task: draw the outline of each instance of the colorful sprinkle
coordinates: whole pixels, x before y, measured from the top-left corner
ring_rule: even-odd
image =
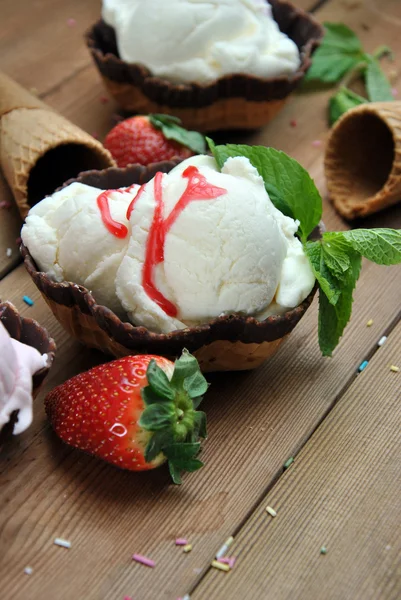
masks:
[[[295,458],[291,457],[284,463],[283,467],[284,469],[288,469],[293,463]]]
[[[322,141],[320,140],[316,140],[312,141],[312,146],[315,147],[321,147],[322,145]]]
[[[184,538],[177,538],[175,541],[175,545],[178,546],[186,546],[188,544],[188,540]]]
[[[265,511],[273,517],[273,518],[277,516],[277,512],[272,508],[273,507],[267,506],[265,510],[267,510]]]
[[[223,557],[219,559],[218,559],[221,563],[229,565],[229,566],[231,569],[233,568],[236,561],[236,557]]]
[[[186,553],[187,553],[191,552],[192,548],[192,545],[190,544],[186,544],[183,548],[183,552]]]
[[[10,209],[12,205],[11,202],[7,201],[1,201],[0,204],[0,208],[3,209]]]
[[[369,319],[367,323],[366,324],[367,327],[371,327],[372,326],[374,322],[373,319]]]
[[[297,125],[297,121],[294,119],[293,118],[290,122],[290,126],[292,127],[296,127]]]
[[[125,596],[123,600],[133,600],[133,598],[128,596]]]
[[[69,18],[67,21],[67,25],[70,27],[72,27],[76,25],[76,20],[73,18]]]
[[[28,306],[32,306],[34,305],[34,301],[28,296],[24,295],[22,299]]]
[[[324,546],[323,545],[320,549],[320,553],[323,555],[327,554],[327,548]]]
[[[230,571],[230,566],[221,562],[218,560],[213,560],[211,564],[212,567],[220,570],[226,572]]]
[[[216,554],[216,558],[217,560],[224,556],[232,544],[234,540],[233,536],[230,536],[218,551]]]
[[[131,558],[135,561],[151,568],[154,568],[155,566],[155,561],[152,560],[142,555],[138,554],[134,554]]]
[[[6,253],[6,255],[9,259],[12,255],[12,250],[11,248],[7,248]]]
[[[109,98],[105,96],[102,96],[100,98],[99,97],[100,103],[105,104],[109,102]]]
[[[380,347],[383,346],[387,339],[387,336],[382,336],[378,342],[378,346]]]
[[[92,137],[98,140],[99,138],[99,136],[97,132],[96,131],[91,133]]]
[[[28,566],[24,569],[24,573],[27,575],[31,575],[33,572],[33,568],[29,566]]]
[[[358,371],[361,372],[368,366],[368,361],[366,360],[362,362],[358,368]]]
[[[396,373],[400,371],[400,368],[398,366],[392,365],[390,367],[390,371],[395,372],[396,372]]]
[[[391,91],[391,92],[393,96],[393,97],[397,97],[398,95],[398,90],[395,88],[394,87]]]
[[[22,239],[23,238],[19,237],[17,238],[16,239],[16,244],[19,245],[22,243]]]
[[[71,548],[71,542],[62,538],[55,538],[54,543],[55,545],[69,549]]]

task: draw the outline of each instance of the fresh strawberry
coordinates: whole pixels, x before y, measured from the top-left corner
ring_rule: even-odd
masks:
[[[153,469],[167,461],[174,483],[181,483],[180,471],[195,471],[204,465],[196,457],[200,449],[199,438],[206,438],[206,413],[196,410],[208,385],[200,370],[196,359],[184,350],[182,356],[174,363],[162,357],[148,355],[128,356],[94,368],[76,376],[54,389],[45,399],[46,411],[53,427],[60,438],[70,445],[107,461],[124,469],[139,471]]]
[[[205,152],[205,139],[200,133],[187,131],[179,125],[181,120],[167,115],[151,115],[147,116],[136,116],[123,121],[114,127],[105,138],[104,145],[110,152],[120,168],[137,163],[143,165],[175,158],[185,159],[197,153]]]

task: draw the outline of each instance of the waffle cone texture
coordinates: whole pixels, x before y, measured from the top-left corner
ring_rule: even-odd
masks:
[[[0,164],[17,203],[21,215],[24,219],[31,206],[61,185],[69,178],[78,175],[81,171],[93,168],[106,168],[115,164],[110,154],[98,141],[57,113],[7,76],[0,72]]]
[[[68,282],[55,283],[44,273],[39,272],[27,248],[22,245],[22,252],[27,270],[57,319],[71,335],[89,347],[97,348],[115,357],[146,353],[162,355],[175,360],[185,348],[198,358],[201,368],[204,372],[213,371],[245,370],[256,368],[267,358],[273,355],[287,335],[293,330],[312,302],[316,287],[300,305],[282,315],[272,316],[263,321],[240,315],[221,316],[205,324],[164,334],[151,332],[144,327],[121,321],[111,310],[98,304],[90,292],[82,286]],[[101,171],[90,171],[79,176],[76,181],[102,189],[110,189],[128,186],[134,183],[142,184],[150,180],[159,171],[168,173],[179,161],[166,161],[148,166],[133,165],[124,169],[112,168]],[[318,238],[320,232],[314,232]]]
[[[154,76],[144,65],[127,63],[119,58],[114,29],[101,20],[86,33],[86,42],[106,87],[123,109],[131,113],[166,113],[179,117],[187,128],[202,131],[229,129],[252,129],[266,124],[280,111],[291,92],[299,85],[311,63],[311,56],[323,36],[323,28],[311,16],[284,0],[270,0],[273,10],[273,15],[279,26],[298,46],[301,56],[301,64],[297,72],[292,75],[265,79],[245,74],[228,75],[220,78],[209,84],[173,84],[167,80]]]
[[[364,104],[345,113],[332,129],[326,150],[325,161],[325,171],[330,198],[338,212],[348,220],[367,216],[400,202],[401,198],[401,101]]]

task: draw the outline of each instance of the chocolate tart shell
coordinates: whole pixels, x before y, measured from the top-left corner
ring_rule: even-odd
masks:
[[[273,10],[273,15],[281,30],[295,42],[300,50],[302,63],[294,75],[271,78],[264,78],[243,74],[227,75],[207,84],[174,84],[165,79],[155,76],[144,66],[138,63],[128,63],[119,58],[114,29],[101,20],[91,27],[85,34],[86,42],[107,89],[125,111],[132,113],[166,113],[179,117],[187,128],[202,131],[230,129],[252,129],[264,125],[273,118],[283,106],[286,100],[298,85],[311,65],[311,56],[323,37],[323,28],[313,17],[285,0],[270,0]]]
[[[154,333],[142,326],[138,327],[129,322],[124,322],[105,306],[98,305],[92,294],[83,286],[70,282],[57,283],[38,270],[27,248],[23,244],[21,250],[27,270],[57,319],[71,335],[89,347],[97,348],[116,357],[143,353],[160,354],[174,359],[186,348],[197,357],[203,371],[242,370],[255,368],[275,352],[283,340],[294,328],[311,304],[316,288],[309,295],[299,306],[282,315],[272,316],[263,321],[239,315],[221,316],[205,324],[165,334]],[[88,171],[80,174],[78,178],[65,183],[76,181],[103,189],[111,189],[149,181],[157,171],[168,172],[180,161],[176,160],[153,164],[149,167],[134,164],[124,169],[112,168],[101,171]],[[319,237],[320,233],[317,229],[312,237]]]

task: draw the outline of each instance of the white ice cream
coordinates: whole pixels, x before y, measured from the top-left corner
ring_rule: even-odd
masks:
[[[97,302],[106,306],[121,316],[122,308],[116,293],[114,281],[129,241],[129,235],[121,240],[108,232],[103,222],[97,202],[101,190],[79,183],[74,183],[44,199],[30,210],[21,234],[24,244],[30,249],[38,267],[49,275],[56,281],[71,281],[82,285],[94,292]],[[136,186],[132,191],[111,191],[109,198],[110,215],[114,220],[124,225],[130,230],[130,226],[126,216],[127,208],[140,186]]]
[[[10,419],[13,412],[18,410],[18,420],[14,427],[13,434],[19,434],[28,428],[32,421],[32,375],[47,366],[48,355],[42,355],[36,349],[11,338],[2,323],[0,321],[0,346],[2,353],[2,357],[0,361],[0,430]]]
[[[297,46],[288,36],[281,32],[273,18],[270,4],[265,0],[150,0],[103,0],[103,19],[115,29],[119,54],[125,62],[144,64],[155,76],[163,77],[175,83],[186,82],[208,83],[227,74],[242,73],[266,78],[295,73],[300,64],[300,58]]]
[[[198,156],[185,160],[168,174],[160,174],[146,184],[138,195],[128,224],[125,216],[128,205],[136,192],[112,192],[110,204],[113,217],[128,227],[129,235],[121,240],[110,233],[102,222],[96,200],[99,190],[78,184],[73,184],[37,205],[30,212],[22,232],[22,238],[40,268],[59,281],[65,279],[80,283],[91,289],[96,300],[121,314],[123,309],[132,322],[158,332],[166,332],[209,321],[223,314],[240,313],[262,319],[271,314],[279,314],[300,304],[312,289],[315,281],[310,265],[299,240],[295,236],[299,224],[275,208],[256,169],[244,157],[230,158],[219,172],[212,157]],[[150,265],[148,284],[145,265]]]

